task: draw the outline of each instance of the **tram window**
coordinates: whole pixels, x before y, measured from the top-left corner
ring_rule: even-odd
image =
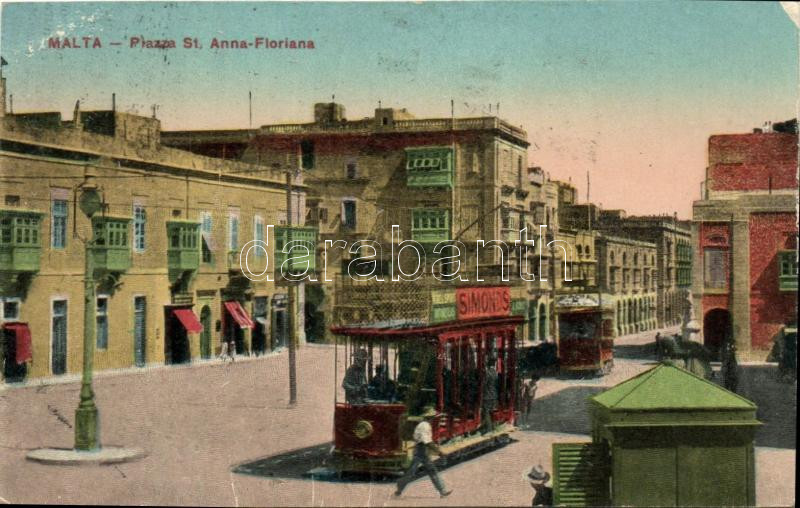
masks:
[[[378,341],[364,341],[346,340],[343,347],[338,350],[344,352],[344,368],[337,382],[340,389],[339,393],[348,404],[381,404],[398,402],[397,385],[396,346],[388,342]]]
[[[593,339],[596,335],[596,323],[588,320],[581,320],[563,319],[559,322],[560,334],[565,337],[581,339]]]

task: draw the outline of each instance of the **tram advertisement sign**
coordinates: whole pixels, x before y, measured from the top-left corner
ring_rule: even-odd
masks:
[[[511,308],[510,287],[467,288],[456,288],[457,315],[459,319],[470,319],[474,318],[508,316]]]
[[[599,307],[599,300],[596,294],[576,294],[574,295],[569,295],[558,298],[557,302],[557,306],[562,307]]]

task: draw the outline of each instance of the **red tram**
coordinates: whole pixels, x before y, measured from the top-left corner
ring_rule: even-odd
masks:
[[[516,329],[523,319],[507,311],[505,316],[458,320],[433,325],[393,326],[370,325],[332,328],[336,336],[336,372],[337,388],[335,404],[333,465],[339,472],[400,473],[407,467],[413,451],[413,430],[427,408],[433,407],[437,413],[432,422],[433,438],[441,447],[445,457],[453,457],[509,441],[509,433],[513,431],[516,376]],[[340,362],[346,369],[342,378]],[[491,414],[490,422],[484,415]]]
[[[609,374],[613,367],[613,312],[598,307],[574,307],[567,310],[558,310],[559,330],[558,353],[559,366],[561,370],[576,372],[591,372],[601,375]]]

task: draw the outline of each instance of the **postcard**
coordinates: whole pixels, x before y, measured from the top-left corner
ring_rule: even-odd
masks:
[[[798,243],[798,3],[790,2],[443,1],[439,2],[44,2],[1,2],[0,19],[0,501],[11,503],[195,506],[795,506]]]

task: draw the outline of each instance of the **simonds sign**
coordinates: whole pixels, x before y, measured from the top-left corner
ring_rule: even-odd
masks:
[[[456,299],[458,319],[466,319],[488,317],[506,316],[510,315],[510,287],[487,287],[485,288],[456,288]]]

